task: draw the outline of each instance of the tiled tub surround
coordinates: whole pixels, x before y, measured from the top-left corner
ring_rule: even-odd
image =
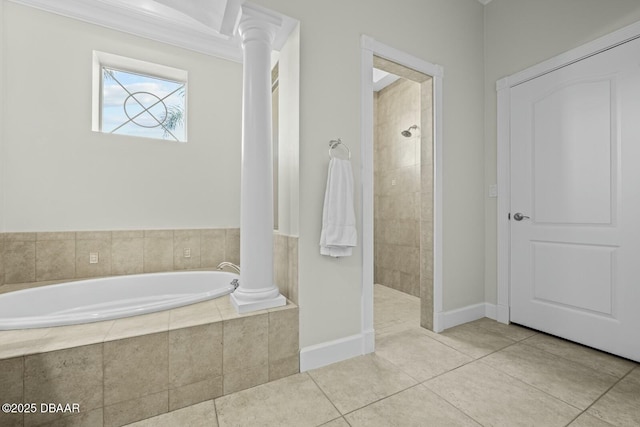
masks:
[[[0,332],[0,402],[23,402],[80,403],[80,414],[30,414],[26,415],[0,414],[0,426],[68,425],[119,426],[245,389],[299,372],[298,307],[290,302],[283,307],[238,316],[226,296],[221,298],[167,311],[105,322],[50,328]]]
[[[240,229],[159,230],[105,231],[4,233],[3,238],[3,265],[2,285],[108,276],[203,268],[213,268],[223,261],[239,263]],[[98,253],[98,263],[89,264],[90,253]],[[190,256],[186,259],[183,252],[186,248],[190,249]]]
[[[192,269],[215,268],[222,260],[239,264],[240,252],[240,231],[236,228],[224,229],[158,230],[55,232],[9,233],[0,234],[0,293],[69,280],[98,277]],[[274,279],[285,297],[297,303],[297,238],[274,233]],[[92,264],[88,261],[91,253],[98,253],[98,263]],[[185,257],[185,249],[189,249],[189,257]]]

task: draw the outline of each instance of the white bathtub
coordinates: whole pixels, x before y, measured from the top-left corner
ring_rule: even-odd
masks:
[[[235,288],[233,280],[239,278],[239,274],[217,271],[190,271],[120,276],[77,281],[0,294],[0,330],[49,327],[94,322],[132,316],[169,309],[219,297],[231,293]]]

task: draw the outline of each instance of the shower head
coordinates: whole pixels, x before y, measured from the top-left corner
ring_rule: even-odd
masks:
[[[411,130],[413,129],[417,129],[418,127],[417,125],[413,125],[408,128],[408,129],[401,132],[401,135],[408,138],[412,136]]]

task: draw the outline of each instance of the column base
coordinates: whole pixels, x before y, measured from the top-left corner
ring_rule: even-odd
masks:
[[[249,301],[236,298],[235,294],[231,293],[230,299],[234,307],[239,314],[242,314],[260,310],[278,307],[286,305],[286,298],[279,293],[277,297],[264,300],[259,300]]]

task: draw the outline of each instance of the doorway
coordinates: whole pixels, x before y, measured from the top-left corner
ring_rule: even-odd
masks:
[[[363,192],[362,196],[363,274],[362,324],[365,354],[374,350],[373,287],[376,270],[375,253],[376,237],[378,241],[378,262],[380,259],[380,244],[390,242],[383,234],[396,234],[395,231],[375,226],[376,188],[378,189],[378,210],[385,203],[393,203],[394,197],[381,195],[380,190],[386,186],[397,189],[403,188],[404,195],[400,195],[394,200],[401,201],[399,216],[408,216],[409,209],[416,214],[411,219],[414,228],[407,226],[391,238],[397,248],[401,234],[409,235],[413,229],[414,248],[406,247],[382,264],[378,263],[378,279],[386,274],[398,278],[413,276],[411,286],[404,284],[406,290],[411,289],[420,295],[420,325],[440,333],[442,326],[439,317],[442,311],[442,156],[441,142],[442,116],[442,67],[427,62],[363,36],[361,64],[362,76],[362,138],[361,143]],[[375,180],[375,144],[374,119],[375,109],[373,75],[374,68],[393,74],[407,81],[406,85],[416,84],[425,88],[418,97],[418,102],[425,97],[416,117],[389,126],[394,135],[389,140],[414,147],[414,160],[420,159],[413,164],[413,181],[403,181],[411,168],[408,164],[402,179],[393,172],[380,174]],[[413,274],[406,271],[408,264],[418,264]],[[413,262],[402,257],[402,250],[412,254]],[[396,217],[392,226],[404,227]],[[386,148],[381,148],[377,157],[379,162]],[[391,272],[383,273],[384,267],[390,267]],[[399,268],[392,268],[397,264],[404,264]],[[389,197],[384,202],[379,197]],[[387,153],[392,148],[386,147]],[[401,81],[398,86],[406,84]]]
[[[640,182],[640,170],[635,166],[640,160],[640,149],[636,143],[640,135],[640,126],[635,119],[640,112],[640,72],[634,59],[640,54],[640,38],[630,39],[619,41],[602,50],[602,41],[593,42],[597,50],[585,56],[586,47],[580,48],[580,57],[540,74],[541,66],[536,67],[538,74],[504,88],[509,97],[507,106],[500,102],[508,119],[509,131],[504,128],[510,153],[508,181],[509,185],[508,261],[500,257],[501,262],[508,262],[508,301],[508,320],[634,360],[640,360],[640,343],[633,339],[640,325],[638,283],[640,268],[637,263],[640,208],[636,183]]]
[[[433,208],[433,154],[433,122],[432,118],[433,88],[433,79],[429,76],[375,55],[373,60],[374,132],[374,283],[419,298],[433,287]],[[381,321],[381,311],[376,307],[376,329],[384,327]],[[427,328],[432,329],[432,322],[419,321]],[[376,286],[376,291],[385,292]]]

